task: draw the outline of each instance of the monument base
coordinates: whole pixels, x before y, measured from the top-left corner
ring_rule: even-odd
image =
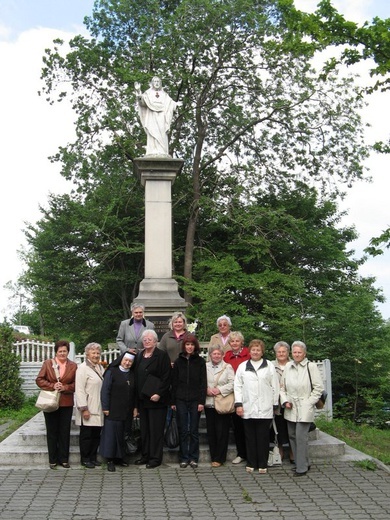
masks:
[[[134,303],[139,303],[145,305],[145,316],[154,323],[156,331],[160,340],[163,334],[169,330],[168,323],[174,312],[184,312],[188,304],[178,293],[178,285],[176,281],[172,279],[162,279],[150,278],[141,280],[138,296],[134,299]]]
[[[165,308],[168,315],[176,311],[184,311],[188,305],[178,292],[178,285],[176,281],[172,279],[146,278],[141,281],[138,296],[134,299],[134,303],[140,303],[144,304],[147,310],[148,316],[152,313],[158,312],[160,314]]]

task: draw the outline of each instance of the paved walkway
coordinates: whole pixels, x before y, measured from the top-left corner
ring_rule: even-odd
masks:
[[[351,461],[314,464],[306,477],[294,478],[289,464],[276,468],[270,468],[267,475],[247,474],[243,465],[234,466],[230,463],[221,468],[211,469],[209,464],[201,464],[197,470],[181,469],[176,465],[165,465],[153,470],[131,466],[117,469],[116,473],[109,473],[102,467],[89,470],[76,466],[69,469],[0,469],[0,520],[112,520],[133,518],[141,520],[172,519],[218,519],[222,520],[256,518],[271,520],[298,520],[390,519],[390,473],[383,468],[372,471],[363,469]]]

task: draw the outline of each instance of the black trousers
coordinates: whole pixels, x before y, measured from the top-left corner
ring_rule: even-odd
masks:
[[[247,466],[257,469],[260,468],[267,469],[269,450],[269,429],[273,419],[244,419],[245,432],[247,456]]]
[[[222,464],[226,461],[229,437],[229,433],[231,421],[231,414],[218,414],[214,408],[205,408],[206,424],[211,462],[218,462]]]
[[[48,413],[44,412],[46,426],[49,463],[51,464],[68,462],[69,456],[70,435],[73,406],[68,407],[61,407],[54,412]]]
[[[237,451],[237,455],[246,460],[246,443],[245,438],[244,419],[233,412],[232,417],[232,421],[235,440]]]
[[[141,399],[139,405],[141,440],[141,448],[142,458],[150,464],[156,464],[160,465],[162,463],[164,440],[164,432],[167,413],[167,408],[166,406],[159,408],[149,408],[144,406]]]
[[[98,448],[100,443],[100,438],[102,427],[98,426],[89,426],[81,425],[80,428],[79,443],[80,451],[81,463],[88,462],[92,462],[96,461]]]

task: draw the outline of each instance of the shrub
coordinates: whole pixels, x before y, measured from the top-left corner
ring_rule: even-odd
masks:
[[[24,397],[21,387],[22,383],[19,372],[20,362],[17,356],[12,352],[12,329],[7,325],[0,325],[0,379],[1,383],[0,388],[0,408],[18,409],[23,405]]]

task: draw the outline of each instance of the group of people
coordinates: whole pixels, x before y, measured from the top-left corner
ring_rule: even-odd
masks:
[[[39,388],[58,389],[61,394],[60,407],[56,412],[45,413],[50,467],[62,466],[69,467],[69,438],[74,392],[76,404],[76,422],[80,427],[80,449],[81,463],[87,468],[98,466],[97,453],[106,459],[108,471],[115,471],[115,464],[125,465],[124,444],[125,433],[131,429],[132,418],[139,415],[141,435],[141,454],[134,464],[154,468],[160,466],[162,461],[167,414],[175,412],[179,431],[179,463],[181,468],[190,467],[197,468],[199,461],[199,429],[200,415],[204,412],[212,468],[218,468],[226,462],[230,427],[233,427],[237,455],[232,464],[246,463],[246,472],[267,473],[270,439],[270,432],[276,429],[281,455],[288,445],[290,462],[295,463],[295,476],[304,476],[310,469],[308,446],[309,428],[314,419],[315,406],[323,391],[322,379],[316,364],[308,362],[305,343],[297,341],[291,346],[281,340],[274,347],[276,359],[272,361],[265,359],[265,343],[258,339],[252,340],[245,348],[243,334],[231,330],[232,324],[228,315],[220,316],[217,321],[218,333],[210,338],[207,360],[203,358],[197,337],[187,331],[187,319],[182,312],[174,313],[169,323],[169,330],[159,341],[152,322],[145,320],[143,306],[135,303],[132,307],[132,318],[121,322],[116,342],[122,354],[104,370],[100,363],[101,346],[92,342],[85,348],[86,360],[78,367],[68,359],[69,345],[64,341],[56,342],[56,358],[45,362],[36,380]],[[59,369],[59,379],[54,368],[55,363]]]

